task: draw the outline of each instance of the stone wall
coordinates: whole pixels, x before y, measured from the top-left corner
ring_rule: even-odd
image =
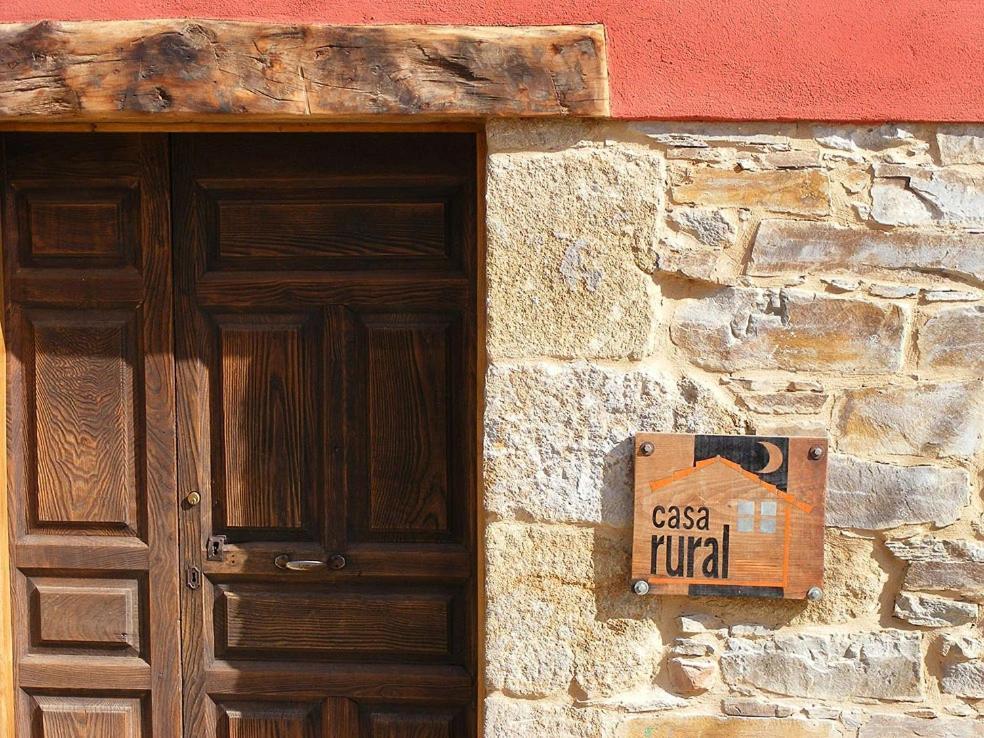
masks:
[[[486,606],[485,733],[488,738],[716,736],[979,736],[984,734],[984,527],[982,497],[984,395],[984,127],[596,123],[495,122],[488,131],[488,358],[485,415]],[[629,591],[631,435],[644,431],[830,435],[831,441],[825,595],[819,602],[639,597]]]

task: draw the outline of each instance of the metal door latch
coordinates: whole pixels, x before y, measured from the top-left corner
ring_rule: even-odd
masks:
[[[224,534],[208,537],[206,545],[206,559],[212,561],[222,561],[224,557],[224,548],[227,538]]]

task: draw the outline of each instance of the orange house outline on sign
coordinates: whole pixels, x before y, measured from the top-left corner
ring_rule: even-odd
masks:
[[[716,583],[750,587],[787,587],[789,579],[789,561],[792,513],[794,508],[809,515],[813,507],[721,456],[715,456],[674,472],[666,477],[649,483],[649,507],[653,509],[651,573],[647,580],[653,584]],[[673,519],[673,509],[685,510],[689,507],[691,511],[679,522],[681,513],[677,512],[677,527],[668,527]],[[763,551],[774,552],[777,545],[782,546],[782,556],[762,556]],[[705,528],[698,527],[705,515],[701,510],[706,510]],[[666,576],[659,576],[660,568],[666,572]]]

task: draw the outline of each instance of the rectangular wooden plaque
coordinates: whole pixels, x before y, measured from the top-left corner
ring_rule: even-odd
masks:
[[[642,433],[635,438],[632,582],[645,581],[653,593],[698,596],[716,595],[796,599],[808,598],[811,588],[822,588],[824,561],[824,520],[827,456],[826,438],[671,434]]]

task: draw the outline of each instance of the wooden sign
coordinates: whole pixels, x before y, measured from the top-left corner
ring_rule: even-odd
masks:
[[[635,439],[635,490],[632,574],[635,592],[697,596],[716,595],[798,599],[822,597],[827,441],[821,438],[668,434],[638,434]]]

